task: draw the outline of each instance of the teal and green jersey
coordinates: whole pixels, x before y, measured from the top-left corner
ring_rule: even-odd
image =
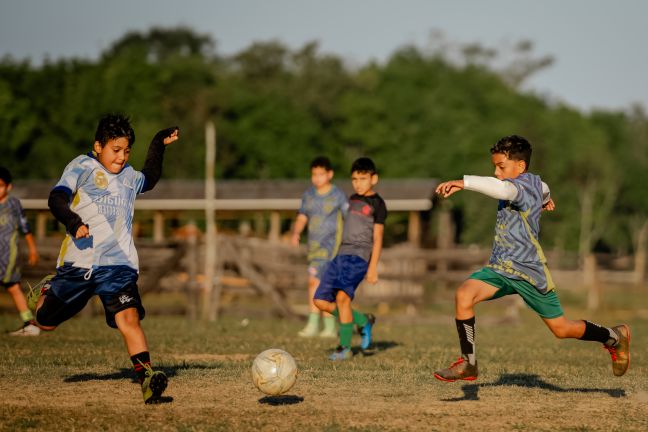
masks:
[[[20,232],[24,235],[30,233],[29,225],[20,202],[17,198],[9,196],[5,202],[0,204],[0,281],[4,284],[12,284],[20,281],[21,277],[19,261],[19,252],[18,245]]]
[[[514,179],[505,179],[514,185],[518,191],[516,198],[510,201],[499,200],[493,248],[487,267],[508,278],[527,281],[543,294],[556,288],[547,266],[547,261],[539,242],[540,220],[543,201],[542,183],[539,176],[529,173],[524,173]]]
[[[320,195],[313,186],[304,192],[298,213],[305,215],[308,219],[308,261],[323,260],[328,261],[334,257],[340,244],[343,230],[343,220],[348,209],[348,202],[344,193],[333,184],[331,188],[327,193]]]

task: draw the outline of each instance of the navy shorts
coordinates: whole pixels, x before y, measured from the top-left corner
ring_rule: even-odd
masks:
[[[107,325],[116,329],[115,314],[129,308],[137,308],[140,319],[144,319],[145,311],[142,305],[137,286],[138,272],[127,266],[104,266],[87,269],[80,268],[65,264],[57,269],[56,275],[52,278],[42,306],[37,312],[37,321],[41,324],[49,326],[56,326],[80,312],[94,295],[98,295],[103,303]]]
[[[357,288],[364,278],[368,269],[368,262],[356,255],[338,255],[329,263],[321,279],[318,287],[314,295],[314,299],[319,299],[331,302],[335,302],[337,292],[341,290],[345,292],[353,300]]]

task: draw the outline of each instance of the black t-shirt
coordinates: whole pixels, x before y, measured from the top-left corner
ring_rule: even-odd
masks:
[[[384,201],[377,193],[369,196],[362,196],[354,193],[349,199],[349,209],[345,219],[342,242],[339,250],[338,255],[354,255],[359,256],[369,262],[373,246],[373,240],[374,224],[384,224],[387,216],[387,209]]]

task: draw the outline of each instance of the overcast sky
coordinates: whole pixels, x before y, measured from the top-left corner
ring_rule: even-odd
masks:
[[[526,84],[528,88],[586,111],[592,108],[624,109],[637,102],[648,108],[648,55],[645,50],[648,39],[648,0],[604,0],[393,0],[154,0],[0,0],[0,56],[10,55],[17,59],[30,58],[34,64],[40,64],[44,58],[74,57],[95,58],[114,41],[130,30],[146,31],[153,26],[188,26],[201,33],[209,33],[217,42],[217,52],[225,55],[235,53],[255,41],[278,39],[295,49],[312,40],[320,41],[321,51],[337,53],[353,64],[362,64],[370,59],[383,61],[401,45],[414,44],[424,49],[429,43],[431,31],[442,31],[446,40],[459,43],[477,42],[496,49],[526,39],[533,41],[536,56],[551,55],[556,61],[551,67],[538,73]]]

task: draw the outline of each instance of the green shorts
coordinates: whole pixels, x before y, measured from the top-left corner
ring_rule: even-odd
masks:
[[[508,295],[519,294],[527,305],[539,315],[544,318],[550,319],[562,316],[564,313],[557,295],[553,290],[545,294],[540,293],[535,287],[526,281],[513,279],[508,278],[500,274],[489,268],[483,268],[469,276],[469,279],[473,279],[482,281],[499,289],[489,300],[496,299]]]

